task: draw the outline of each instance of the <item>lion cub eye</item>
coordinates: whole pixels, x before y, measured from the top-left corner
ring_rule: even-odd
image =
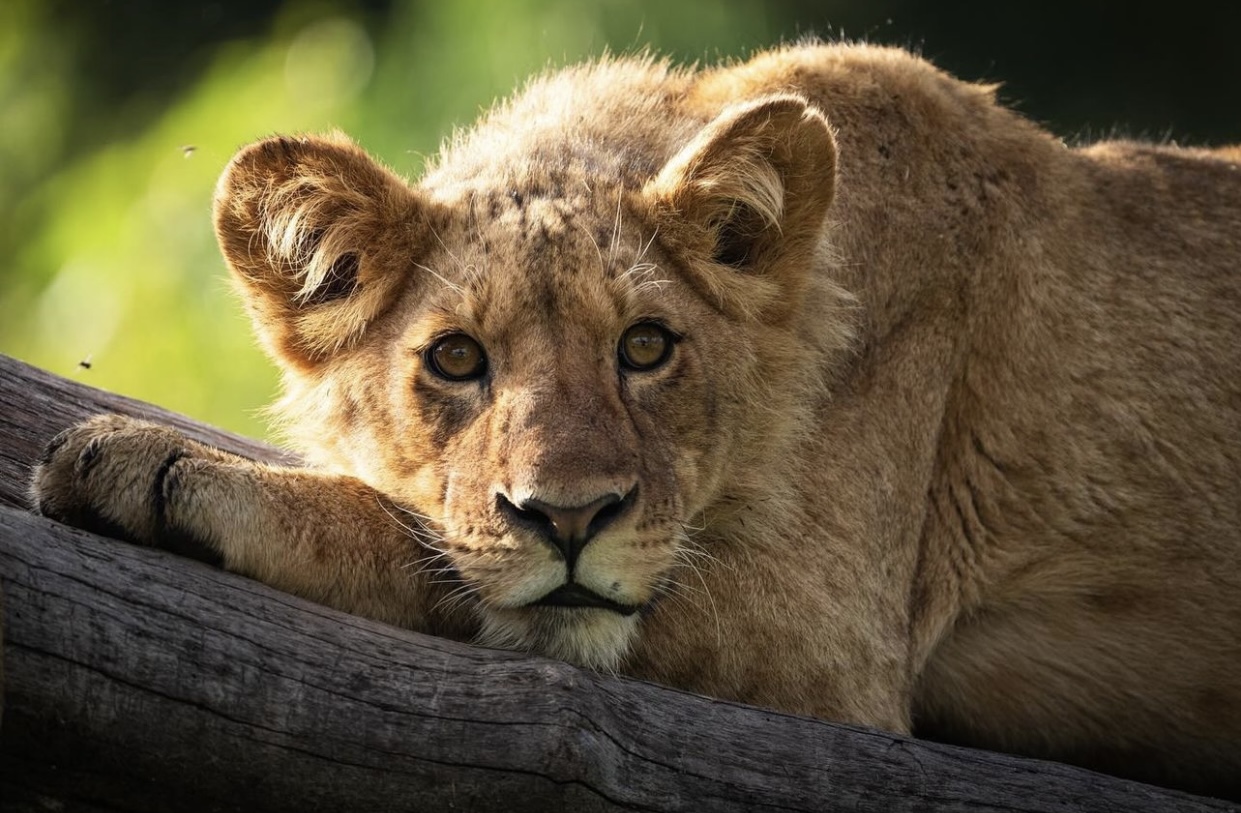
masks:
[[[451,381],[464,381],[481,377],[487,369],[487,359],[480,344],[465,334],[457,333],[445,336],[436,341],[426,353],[426,361],[432,372],[441,378]]]
[[[653,369],[664,363],[670,357],[674,342],[674,336],[663,326],[653,322],[640,322],[630,327],[622,337],[619,348],[619,355],[622,366],[633,371],[644,371]]]

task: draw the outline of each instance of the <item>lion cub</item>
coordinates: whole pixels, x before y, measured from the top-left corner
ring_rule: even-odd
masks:
[[[216,233],[263,345],[285,372],[280,413],[310,468],[270,468],[198,445],[167,429],[115,417],[99,417],[58,437],[35,476],[34,495],[42,513],[153,545],[185,538],[209,549],[227,568],[330,605],[418,630],[545,655],[778,709],[1062,760],[1205,792],[1241,794],[1241,169],[1236,154],[1113,142],[1074,150],[996,103],[992,88],[959,82],[901,50],[838,44],[785,48],[718,69],[687,71],[653,59],[609,59],[544,76],[454,140],[416,186],[384,169],[344,136],[273,138],[243,149],[225,170],[215,198]]]

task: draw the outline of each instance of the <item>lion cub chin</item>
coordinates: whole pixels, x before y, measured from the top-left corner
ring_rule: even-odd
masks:
[[[608,673],[617,673],[629,651],[640,622],[637,614],[623,615],[611,610],[595,608],[549,608],[487,609],[480,611],[481,627],[476,640],[478,644],[495,648],[535,652]]]

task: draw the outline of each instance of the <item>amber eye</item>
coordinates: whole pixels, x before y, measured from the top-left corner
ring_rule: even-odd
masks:
[[[673,335],[665,327],[653,322],[641,322],[630,327],[622,337],[619,348],[619,355],[622,366],[630,370],[641,371],[651,370],[665,362],[671,354],[674,341]]]
[[[436,341],[426,353],[427,364],[435,375],[450,381],[461,381],[479,378],[486,372],[487,359],[479,343],[465,334],[458,333],[445,336]]]

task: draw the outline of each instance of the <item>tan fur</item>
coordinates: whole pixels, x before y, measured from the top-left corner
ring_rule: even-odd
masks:
[[[243,150],[223,174],[216,201],[217,232],[263,343],[287,374],[282,421],[313,470],[263,468],[187,442],[167,430],[105,417],[61,437],[35,479],[42,511],[152,543],[178,535],[209,545],[229,568],[346,609],[420,629],[544,654],[774,708],[1053,758],[1207,792],[1241,794],[1241,272],[1241,172],[1236,153],[1109,142],[1074,151],[994,102],[994,88],[960,82],[900,50],[842,45],[782,48],[744,63],[693,73],[650,59],[611,59],[545,76],[454,140],[418,185],[408,186],[342,136],[271,139]],[[531,606],[570,577],[548,529],[599,517],[571,577],[615,608]],[[669,361],[649,371],[623,368],[617,352],[629,327],[656,320],[676,338]],[[443,381],[428,366],[435,341],[462,332],[487,353],[481,380]]]

